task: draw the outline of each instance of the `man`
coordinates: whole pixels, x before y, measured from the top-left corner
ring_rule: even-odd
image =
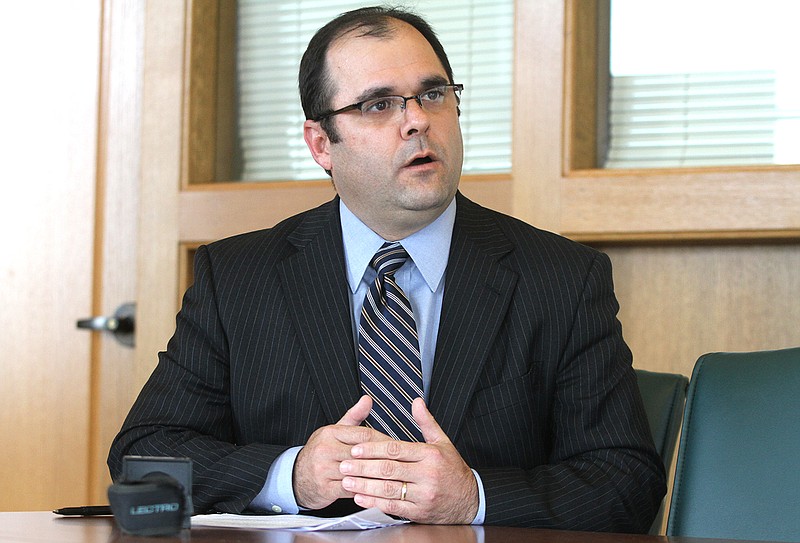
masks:
[[[112,446],[108,461],[113,476],[119,473],[124,454],[189,456],[195,464],[194,502],[198,510],[296,512],[356,504],[426,523],[481,523],[591,530],[647,531],[665,491],[663,466],[652,444],[628,350],[622,338],[608,260],[605,255],[474,204],[457,192],[463,156],[459,92],[445,53],[429,26],[416,15],[393,9],[367,8],[344,14],[321,29],[310,43],[300,67],[300,90],[306,117],[304,136],[315,161],[331,175],[338,198],[263,231],[242,235],[197,249],[194,286],[186,293],[174,336]],[[404,359],[415,370],[390,381],[417,380],[407,404],[393,408],[375,374],[385,372],[370,353],[394,349],[375,312],[392,295],[398,303],[389,318],[412,331],[402,336]],[[388,246],[400,268],[389,272],[370,261]],[[399,421],[397,433],[383,419]]]

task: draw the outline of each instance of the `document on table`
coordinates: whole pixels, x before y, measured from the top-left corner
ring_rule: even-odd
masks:
[[[351,530],[366,530],[405,523],[409,521],[397,520],[387,515],[376,508],[364,510],[344,517],[332,518],[324,518],[301,515],[257,515],[217,514],[197,515],[192,517],[191,522],[192,527],[201,527],[263,529],[280,529],[287,530],[310,531]]]

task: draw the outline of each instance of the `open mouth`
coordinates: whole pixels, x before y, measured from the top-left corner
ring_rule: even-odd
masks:
[[[430,163],[433,161],[429,156],[425,156],[423,157],[419,157],[415,159],[408,164],[408,166],[416,166]]]

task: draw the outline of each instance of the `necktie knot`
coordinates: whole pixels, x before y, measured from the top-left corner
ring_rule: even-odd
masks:
[[[399,242],[390,243],[386,242],[373,257],[370,262],[370,266],[377,271],[378,275],[393,275],[405,262],[409,257],[408,253]]]

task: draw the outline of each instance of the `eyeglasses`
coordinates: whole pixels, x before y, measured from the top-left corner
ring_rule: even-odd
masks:
[[[339,114],[354,110],[360,110],[363,119],[377,124],[389,122],[398,119],[405,110],[409,100],[415,100],[422,109],[430,113],[438,113],[460,103],[460,95],[464,88],[463,84],[448,84],[435,86],[418,94],[406,97],[396,95],[382,96],[349,105],[339,109],[318,116],[314,121],[320,121]]]

